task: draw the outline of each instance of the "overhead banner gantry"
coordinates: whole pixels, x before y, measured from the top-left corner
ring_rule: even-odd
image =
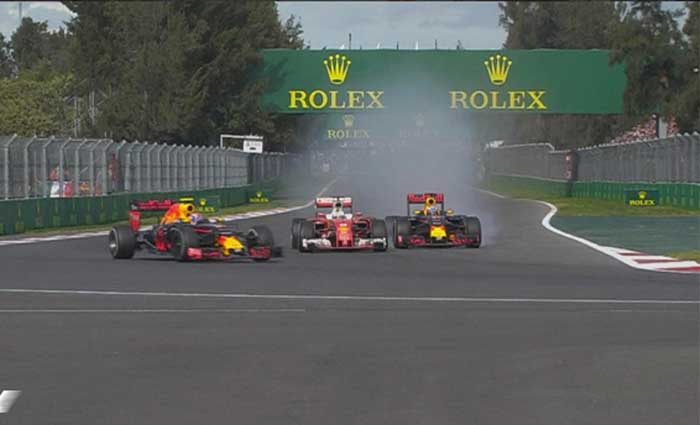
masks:
[[[609,51],[604,50],[407,50],[303,50],[271,49],[262,51],[263,63],[257,76],[266,80],[266,90],[263,96],[263,108],[270,112],[298,114],[319,113],[386,113],[403,114],[429,110],[440,113],[483,112],[584,114],[618,114],[623,112],[623,94],[626,80],[623,65],[609,65]]]

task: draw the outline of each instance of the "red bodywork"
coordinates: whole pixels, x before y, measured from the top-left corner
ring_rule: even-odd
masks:
[[[336,250],[361,249],[373,249],[372,245],[357,246],[355,243],[356,238],[367,237],[371,228],[373,218],[362,216],[362,213],[355,213],[351,219],[328,219],[324,213],[318,213],[316,217],[306,220],[314,222],[316,229],[317,238],[330,238],[333,244],[331,247],[317,246],[316,249],[332,249]]]
[[[314,248],[320,250],[354,250],[375,249],[372,244],[359,245],[357,242],[361,239],[368,239],[372,228],[374,217],[365,216],[360,212],[352,212],[352,198],[335,196],[316,198],[315,205],[317,211],[314,217],[306,220],[314,223],[315,229],[315,234],[314,239],[324,239],[329,241],[331,245],[314,244]],[[351,218],[329,218],[326,213],[317,210],[321,208],[335,208],[339,203],[343,209],[348,208],[350,209]]]

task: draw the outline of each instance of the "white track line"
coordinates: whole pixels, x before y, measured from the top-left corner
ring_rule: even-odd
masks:
[[[48,314],[63,313],[69,313],[73,314],[80,313],[104,313],[108,314],[115,313],[203,313],[305,313],[306,309],[0,309],[0,314],[7,313],[13,314],[20,313],[44,313]]]
[[[69,234],[60,234],[42,237],[29,237],[17,239],[5,240],[0,240],[0,247],[5,246],[28,244],[77,239],[105,236],[110,232],[107,231],[98,231],[94,232],[88,232]],[[222,217],[227,221],[235,221],[239,220],[287,213],[307,208],[313,205],[315,198],[321,196],[338,180],[335,178],[325,186],[316,194],[312,200],[303,205],[286,208],[278,208],[267,210],[256,211],[231,215]],[[146,230],[151,226],[143,226],[140,230]]]
[[[476,191],[483,193],[502,199],[507,199],[507,197],[497,193],[483,189],[475,187],[476,186],[470,186],[470,188]]]
[[[673,257],[659,256],[654,256],[630,250],[614,247],[602,246],[589,240],[568,233],[554,227],[550,222],[551,218],[557,213],[558,209],[552,204],[545,201],[528,199],[512,198],[515,200],[523,200],[536,202],[547,206],[551,209],[542,220],[541,224],[548,230],[563,237],[573,240],[611,257],[630,267],[641,270],[671,273],[679,273],[686,274],[699,272],[690,270],[672,270],[672,268],[700,268],[700,262],[679,260],[673,262],[667,261],[656,263],[640,263],[635,261],[635,259],[641,260],[646,259],[673,260]],[[483,189],[472,187],[474,190],[503,199],[505,196]]]
[[[0,293],[31,294],[76,295],[121,296],[156,297],[212,298],[231,299],[258,299],[346,301],[412,302],[451,303],[530,303],[585,304],[639,304],[700,305],[700,300],[670,300],[648,299],[603,299],[531,298],[498,298],[486,297],[482,298],[462,297],[420,297],[386,296],[340,295],[290,294],[255,294],[233,293],[193,293],[159,292],[102,291],[86,290],[61,290],[0,288]]]
[[[9,412],[12,406],[19,397],[21,395],[21,391],[17,390],[5,390],[0,393],[0,414],[3,414]]]
[[[657,263],[639,263],[634,259],[657,259],[670,260],[674,258],[663,256],[639,255],[628,255],[631,254],[643,254],[636,251],[632,251],[613,247],[602,246],[591,241],[565,232],[554,227],[550,222],[551,218],[555,215],[558,210],[553,204],[543,201],[533,200],[549,207],[550,211],[542,220],[542,225],[550,231],[566,238],[574,240],[615,259],[635,269],[650,271],[678,273],[693,273],[688,271],[670,270],[670,268],[679,267],[700,267],[698,262],[678,260],[675,262],[664,262],[662,266]]]

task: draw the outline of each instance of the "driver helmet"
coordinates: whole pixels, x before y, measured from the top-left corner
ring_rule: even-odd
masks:
[[[331,215],[333,218],[337,218],[344,217],[344,213],[341,202],[336,202],[334,205],[333,211],[332,211]]]
[[[192,224],[196,224],[202,220],[203,219],[202,215],[197,213],[193,213],[192,215],[191,213],[191,222]]]

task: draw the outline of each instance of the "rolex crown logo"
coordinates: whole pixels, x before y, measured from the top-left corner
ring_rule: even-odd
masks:
[[[259,198],[263,197],[262,196],[262,192],[261,191],[257,191],[256,193],[256,197]]]
[[[337,54],[329,56],[327,60],[323,60],[330,82],[335,85],[339,85],[343,83],[347,75],[348,70],[352,62],[344,55]]]
[[[640,191],[639,194],[639,198],[640,200],[644,200],[645,199],[647,194],[646,191]]]
[[[507,79],[509,70],[512,64],[512,60],[503,55],[498,54],[495,56],[490,56],[489,60],[483,62],[488,72],[489,78],[492,84],[497,85],[503,85]]]
[[[350,128],[353,127],[355,118],[353,115],[343,115],[342,120],[343,118],[344,125],[346,128]]]

